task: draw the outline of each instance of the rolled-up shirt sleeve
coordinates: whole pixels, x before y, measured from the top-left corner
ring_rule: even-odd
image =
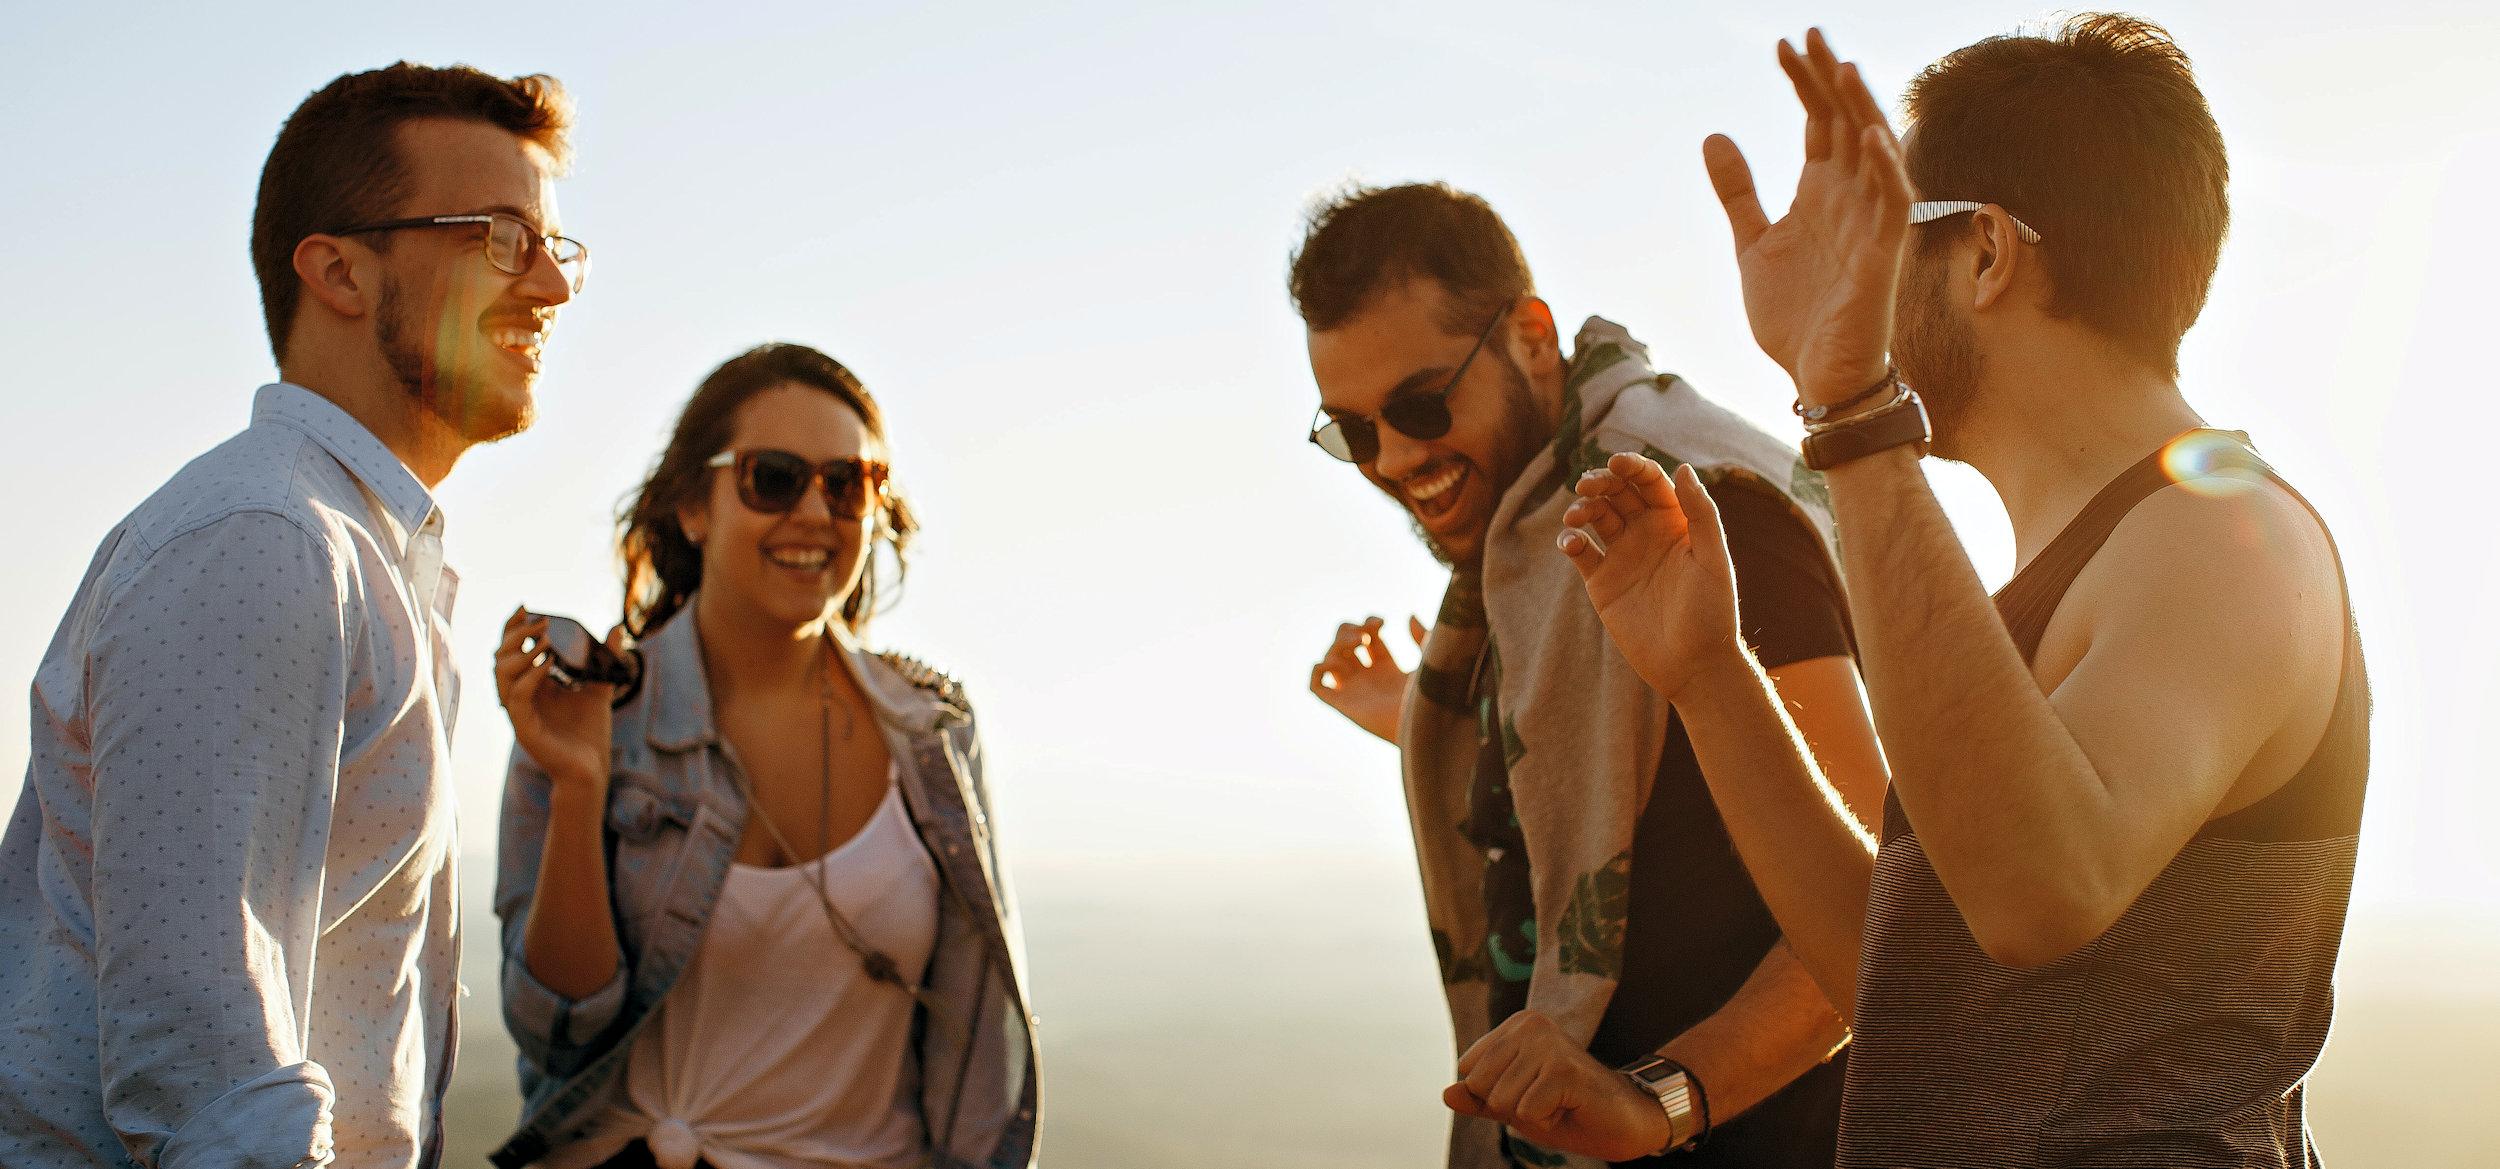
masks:
[[[543,1075],[566,1076],[576,1069],[580,1052],[618,1018],[626,999],[628,962],[621,960],[606,984],[585,998],[573,999],[544,985],[529,971],[526,950],[529,915],[542,861],[552,793],[551,780],[517,744],[512,753],[500,826],[495,910],[502,924],[503,961],[502,996],[507,1028],[524,1058]]]
[[[321,1165],[329,1159],[331,1078],[307,1053],[309,1012],[349,688],[351,575],[313,533],[286,515],[242,510],[172,538],[110,587],[90,644],[94,928],[100,1061],[106,1117],[138,1164],[166,1168]]]

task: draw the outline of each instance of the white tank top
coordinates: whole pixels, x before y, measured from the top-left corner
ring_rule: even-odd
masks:
[[[936,942],[939,877],[911,823],[897,788],[893,788],[855,837],[814,861],[785,868],[732,865],[694,960],[636,1036],[627,1059],[624,1094],[578,1139],[545,1158],[551,1169],[593,1167],[641,1137],[662,1169],[689,1169],[699,1158],[721,1169],[785,1169],[799,1165],[898,1169],[920,1164],[925,1152],[911,1034],[915,1001],[901,990],[869,978],[857,957],[835,935],[812,888],[821,867],[829,897],[869,944],[892,957],[907,982],[920,982]]]

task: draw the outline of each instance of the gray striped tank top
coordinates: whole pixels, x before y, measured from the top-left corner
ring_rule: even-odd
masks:
[[[2027,971],[1995,964],[1971,937],[1897,802],[1890,800],[1871,890],[1838,1162],[1842,1169],[1882,1167],[2314,1167],[2301,1089],[2326,1037],[2333,1004],[2331,980],[2349,898],[2367,761],[2368,688],[2357,637],[2348,632],[2340,694],[2317,752],[2283,788],[2248,808],[2208,823],[2103,937],[2057,963]],[[2174,481],[2158,451],[2108,486],[2061,535],[1996,596],[2000,615],[2028,661],[2065,591],[2134,505]],[[2205,472],[2277,477],[2236,434],[2203,431],[2191,440],[2220,451]]]

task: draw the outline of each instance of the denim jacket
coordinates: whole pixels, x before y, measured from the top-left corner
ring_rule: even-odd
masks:
[[[646,677],[639,693],[615,712],[605,838],[611,897],[623,962],[607,987],[575,1000],[544,987],[528,970],[523,947],[549,809],[549,776],[516,746],[505,795],[495,907],[503,928],[502,998],[506,1022],[520,1049],[519,1077],[526,1098],[519,1130],[491,1157],[503,1169],[529,1164],[582,1131],[620,1091],[631,1041],[695,956],[747,821],[747,806],[727,768],[734,766],[716,729],[691,606],[642,642]],[[868,696],[894,761],[910,818],[942,877],[938,939],[924,979],[925,1003],[915,1023],[920,1108],[935,1169],[1028,1169],[1038,1129],[1039,1077],[1024,983],[1020,929],[994,844],[975,721],[954,683],[906,659],[867,653],[837,631],[840,657]]]

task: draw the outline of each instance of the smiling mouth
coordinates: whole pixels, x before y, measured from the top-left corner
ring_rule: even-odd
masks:
[[[1409,478],[1400,485],[1410,506],[1418,517],[1428,522],[1444,517],[1455,508],[1462,494],[1461,488],[1471,473],[1468,463],[1454,462],[1446,468]]]
[[[831,553],[829,549],[785,547],[764,549],[764,557],[776,566],[802,572],[821,572],[830,563]]]
[[[538,362],[548,332],[544,324],[490,326],[486,331],[487,340],[494,347],[522,358],[534,365]]]

